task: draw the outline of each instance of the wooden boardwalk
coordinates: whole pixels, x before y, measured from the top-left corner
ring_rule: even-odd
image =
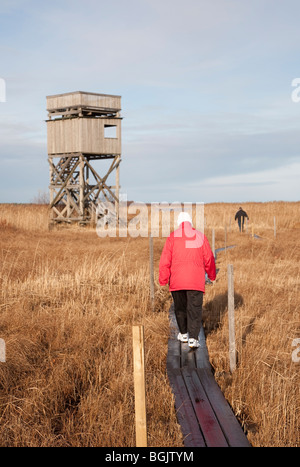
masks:
[[[178,421],[181,426],[185,447],[250,447],[248,440],[214,378],[209,360],[203,327],[199,336],[200,342],[200,347],[194,350],[190,349],[187,344],[182,343],[177,340],[178,330],[172,304],[170,312],[171,335],[168,343],[167,372],[174,395]]]

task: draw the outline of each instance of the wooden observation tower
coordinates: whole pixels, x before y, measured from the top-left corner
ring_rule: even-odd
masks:
[[[88,223],[95,219],[97,203],[99,199],[106,200],[115,203],[116,212],[118,216],[119,202],[119,167],[121,160],[121,96],[98,94],[78,91],[62,94],[47,96],[47,109],[48,113],[47,128],[47,138],[48,156],[50,171],[50,224],[61,222],[71,222]],[[104,168],[105,164],[95,161],[107,161],[105,173],[100,176],[95,169],[96,163]],[[108,177],[115,172],[115,182],[113,186],[108,184]]]

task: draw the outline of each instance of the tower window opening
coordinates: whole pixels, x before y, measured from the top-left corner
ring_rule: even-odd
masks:
[[[114,125],[104,125],[104,137],[107,138],[117,138],[117,127]]]

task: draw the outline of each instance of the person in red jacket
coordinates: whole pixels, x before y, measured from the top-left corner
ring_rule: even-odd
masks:
[[[159,282],[161,286],[169,285],[169,289],[172,295],[174,301],[175,315],[179,330],[178,339],[183,342],[188,342],[191,348],[195,348],[199,347],[198,336],[201,328],[203,295],[205,291],[205,272],[211,281],[215,280],[216,276],[216,271],[215,260],[208,241],[205,235],[192,227],[192,221],[190,215],[185,212],[181,212],[178,217],[178,229],[171,233],[167,239],[162,252],[159,265]]]

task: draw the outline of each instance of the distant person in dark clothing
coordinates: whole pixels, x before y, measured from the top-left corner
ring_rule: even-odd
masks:
[[[238,224],[240,232],[244,230],[244,221],[246,217],[248,221],[249,219],[249,218],[246,212],[240,207],[235,216],[235,220],[238,220]]]

